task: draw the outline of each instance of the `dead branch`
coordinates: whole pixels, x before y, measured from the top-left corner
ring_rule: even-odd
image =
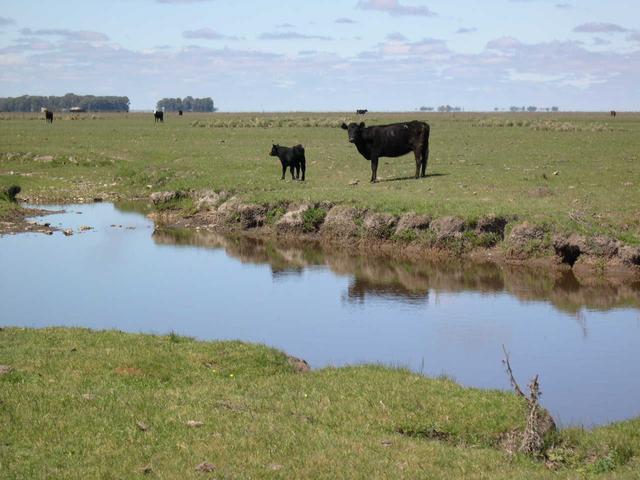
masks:
[[[529,384],[529,396],[525,395],[519,386],[514,376],[510,365],[508,352],[503,344],[503,351],[505,355],[504,364],[511,383],[517,395],[525,399],[528,405],[527,421],[524,431],[516,436],[519,440],[519,444],[518,451],[532,455],[538,455],[542,453],[544,448],[544,437],[547,433],[556,429],[555,422],[549,413],[544,409],[540,408],[539,401],[542,394],[539,385],[539,378],[537,374]]]
[[[510,364],[509,359],[509,355],[504,345],[502,345],[503,353],[504,351],[505,358],[502,362],[505,366],[507,373],[509,376],[510,382],[516,393],[519,396],[526,399],[527,398],[520,388],[513,374]]]

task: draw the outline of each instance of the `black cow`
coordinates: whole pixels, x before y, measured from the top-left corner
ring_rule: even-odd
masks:
[[[156,124],[159,120],[162,124],[163,123],[164,115],[164,113],[165,112],[156,110],[155,112],[154,110],[154,121]]]
[[[356,114],[360,115],[364,115],[368,113],[368,110],[366,109],[358,109],[357,111],[356,109]]]
[[[305,151],[303,145],[297,145],[293,147],[285,147],[274,144],[270,153],[270,156],[276,156],[280,159],[282,166],[282,175],[281,180],[284,180],[287,167],[289,167],[291,172],[292,180],[299,179],[305,181],[306,162],[305,155]],[[302,178],[300,178],[300,171],[302,171]]]
[[[45,110],[45,119],[47,123],[53,123],[53,112],[48,110]]]
[[[178,113],[179,116],[183,116],[183,110],[179,110]]]
[[[349,141],[355,144],[360,154],[371,162],[372,177],[371,182],[377,182],[377,176],[378,158],[383,157],[398,157],[413,151],[415,155],[416,169],[415,178],[426,176],[426,170],[429,153],[429,140],[430,128],[427,123],[419,121],[412,121],[404,123],[366,127],[364,122],[359,123],[342,124],[341,128],[348,130]]]
[[[615,110],[611,110],[613,111],[610,111],[610,116],[615,117],[616,117],[617,113]]]

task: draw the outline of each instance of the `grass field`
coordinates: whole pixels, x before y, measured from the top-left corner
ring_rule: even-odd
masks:
[[[414,158],[382,159],[378,172],[381,183],[369,185],[370,166],[347,140],[346,132],[338,128],[342,121],[356,120],[354,115],[336,113],[248,114],[168,114],[164,124],[154,124],[152,114],[58,115],[53,125],[47,125],[39,115],[0,114],[0,187],[17,182],[27,197],[44,201],[66,201],[116,193],[125,198],[146,195],[156,190],[205,189],[232,191],[248,201],[262,202],[295,201],[328,201],[355,205],[392,213],[411,211],[431,213],[435,216],[456,215],[472,220],[486,213],[510,216],[540,224],[547,223],[559,230],[606,234],[632,244],[640,244],[640,114],[621,114],[614,119],[605,114],[416,114],[369,114],[364,120],[371,125],[411,119],[423,119],[431,124],[431,152],[426,179],[413,180]],[[288,145],[301,142],[306,148],[308,170],[306,183],[280,180],[279,160],[268,156],[272,142]]]
[[[82,329],[30,329],[0,328],[0,447],[0,478],[139,478],[191,478],[489,478],[494,479],[581,478],[601,475],[606,478],[638,478],[640,448],[640,423],[637,419],[589,431],[577,429],[563,431],[550,440],[555,444],[542,459],[504,453],[500,446],[504,434],[525,425],[525,406],[513,393],[462,388],[449,379],[428,379],[404,370],[364,366],[296,373],[284,354],[262,346],[231,342],[204,343],[177,336],[134,335],[115,332],[92,332]],[[204,461],[215,467],[208,476],[195,469]],[[199,427],[189,426],[188,421],[203,422]]]

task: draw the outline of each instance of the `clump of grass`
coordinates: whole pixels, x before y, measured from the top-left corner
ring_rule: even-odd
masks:
[[[314,207],[306,210],[303,214],[303,231],[308,232],[314,232],[318,230],[324,221],[327,214],[326,210],[322,208]]]
[[[281,204],[268,208],[265,217],[265,223],[268,225],[275,225],[280,218],[286,213],[286,207],[282,204]]]
[[[409,243],[415,241],[418,237],[417,232],[413,229],[406,229],[398,233],[397,233],[392,236],[392,240],[394,240]]]

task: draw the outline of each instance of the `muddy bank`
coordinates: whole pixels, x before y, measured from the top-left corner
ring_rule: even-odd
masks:
[[[242,234],[253,237],[276,238],[282,243],[288,240],[309,241],[336,246],[349,252],[391,256],[399,259],[426,260],[437,258],[466,258],[515,265],[541,266],[557,270],[571,270],[578,276],[602,276],[640,280],[640,247],[627,245],[620,241],[601,235],[590,237],[574,233],[558,232],[546,225],[537,225],[521,221],[515,216],[507,217],[487,215],[473,221],[451,216],[434,218],[427,214],[408,213],[395,215],[326,202],[314,203],[280,203],[272,205],[246,203],[226,192],[201,191],[197,192],[156,192],[150,196],[156,210],[149,215],[160,228],[183,228],[191,230]]]
[[[40,209],[27,209],[16,206],[0,214],[0,235],[10,235],[29,232],[34,233],[41,233],[49,235],[53,234],[57,229],[46,222],[40,223],[30,222],[27,218],[38,216],[45,216],[56,212]]]

